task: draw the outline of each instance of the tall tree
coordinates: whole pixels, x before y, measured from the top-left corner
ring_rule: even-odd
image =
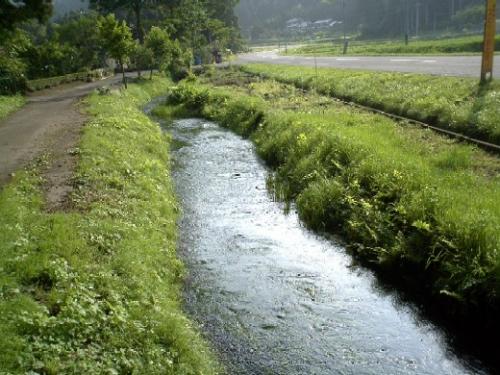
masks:
[[[135,46],[130,29],[124,21],[118,22],[114,15],[112,14],[105,17],[101,17],[98,22],[98,27],[99,35],[102,41],[103,46],[110,56],[118,61],[121,67],[124,85],[127,89],[127,83],[125,75],[124,65],[129,56],[133,51]]]
[[[31,19],[38,19],[40,22],[45,21],[49,18],[52,13],[52,0],[0,0],[0,31],[12,29],[18,23]]]
[[[143,19],[145,11],[154,7],[160,6],[171,7],[178,3],[178,0],[90,0],[91,7],[104,14],[111,13],[115,13],[119,11],[132,12],[134,16],[134,27],[135,35],[141,43],[143,43],[145,34],[144,29],[144,24]]]

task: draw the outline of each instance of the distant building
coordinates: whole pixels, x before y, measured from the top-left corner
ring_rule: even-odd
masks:
[[[329,28],[333,21],[334,23],[333,19],[326,19],[322,20],[318,20],[314,22],[313,21],[312,27],[319,29],[322,28]]]
[[[290,26],[299,24],[303,22],[303,19],[298,18],[294,18],[292,19],[291,19],[286,22],[287,26]]]
[[[294,18],[286,21],[286,28],[290,31],[303,32],[317,30],[326,29],[334,27],[338,25],[342,24],[342,21],[338,21],[331,19],[327,19],[319,20],[312,22],[306,21],[302,19],[298,18]]]

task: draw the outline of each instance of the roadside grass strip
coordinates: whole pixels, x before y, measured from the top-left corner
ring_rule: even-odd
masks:
[[[411,40],[407,46],[403,40],[385,41],[365,41],[361,40],[353,41],[349,43],[348,55],[363,55],[367,56],[388,55],[436,55],[459,54],[478,54],[482,52],[483,40],[483,36],[466,36],[468,37],[447,38],[431,40]],[[289,50],[287,54],[292,55],[315,56],[338,56],[343,55],[343,42],[339,41],[335,44],[331,42],[310,44]],[[496,37],[496,51],[500,51],[500,36]]]
[[[113,91],[108,95],[92,94],[85,102],[92,119],[85,127],[79,150],[80,159],[76,176],[71,211],[50,213],[45,210],[39,166],[18,174],[0,193],[0,344],[0,373],[7,374],[213,374],[219,371],[213,356],[181,309],[180,292],[184,268],[176,254],[176,219],[179,211],[171,181],[169,151],[170,138],[162,133],[159,126],[142,113],[141,107],[153,97],[164,93],[172,83],[164,79],[155,79],[152,83],[134,84],[126,91]]]
[[[468,78],[445,77],[417,74],[375,72],[326,68],[315,69],[308,67],[295,67],[259,64],[253,64],[242,67],[245,72],[292,84],[304,90],[316,90],[322,94],[349,101],[433,125],[474,138],[495,144],[500,146],[500,85],[497,81],[481,87],[476,80]]]
[[[455,318],[482,316],[471,325],[497,327],[500,308],[500,160],[470,146],[460,144],[429,131],[412,126],[402,127],[386,117],[362,112],[313,93],[305,93],[292,86],[245,76],[240,72],[225,71],[207,74],[197,83],[184,83],[175,88],[170,97],[170,104],[184,107],[179,113],[185,112],[215,120],[242,135],[251,137],[259,154],[274,170],[272,185],[277,195],[287,201],[295,201],[300,217],[310,227],[319,231],[341,234],[353,253],[373,267],[413,286],[444,308],[442,314]]]
[[[20,95],[15,95],[11,96],[0,96],[0,120],[6,117],[10,114],[16,111],[22,107],[25,103],[25,98]]]

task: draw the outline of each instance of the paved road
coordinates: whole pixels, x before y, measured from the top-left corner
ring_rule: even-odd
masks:
[[[378,56],[366,57],[360,56],[348,56],[344,57],[316,57],[318,67],[326,67],[386,71],[418,73],[430,74],[448,76],[458,76],[479,77],[480,73],[481,60],[480,56]],[[315,66],[315,57],[293,56],[280,56],[276,51],[256,52],[240,55],[237,62],[241,64],[258,62],[263,63],[280,64],[300,66]],[[500,56],[496,56],[494,76],[500,78]]]
[[[30,95],[25,106],[21,109],[0,122],[0,186],[9,180],[10,175],[23,167],[38,156],[45,150],[52,150],[59,141],[67,136],[68,132],[76,133],[86,119],[77,106],[79,99],[98,87],[115,85],[121,81],[121,76],[116,76],[104,80],[90,83],[77,82],[38,92]]]

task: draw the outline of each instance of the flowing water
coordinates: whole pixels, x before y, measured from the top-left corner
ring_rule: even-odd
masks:
[[[399,302],[396,294],[383,289],[370,272],[353,264],[343,247],[334,241],[319,237],[303,227],[294,211],[285,214],[282,205],[274,201],[266,189],[266,178],[269,172],[258,158],[251,143],[209,121],[194,119],[176,121],[165,129],[174,135],[174,180],[183,211],[180,227],[180,253],[187,266],[186,309],[197,322],[218,351],[231,374],[460,374],[483,373],[473,361],[461,359],[449,348],[442,332],[430,323],[422,320],[412,307]]]

